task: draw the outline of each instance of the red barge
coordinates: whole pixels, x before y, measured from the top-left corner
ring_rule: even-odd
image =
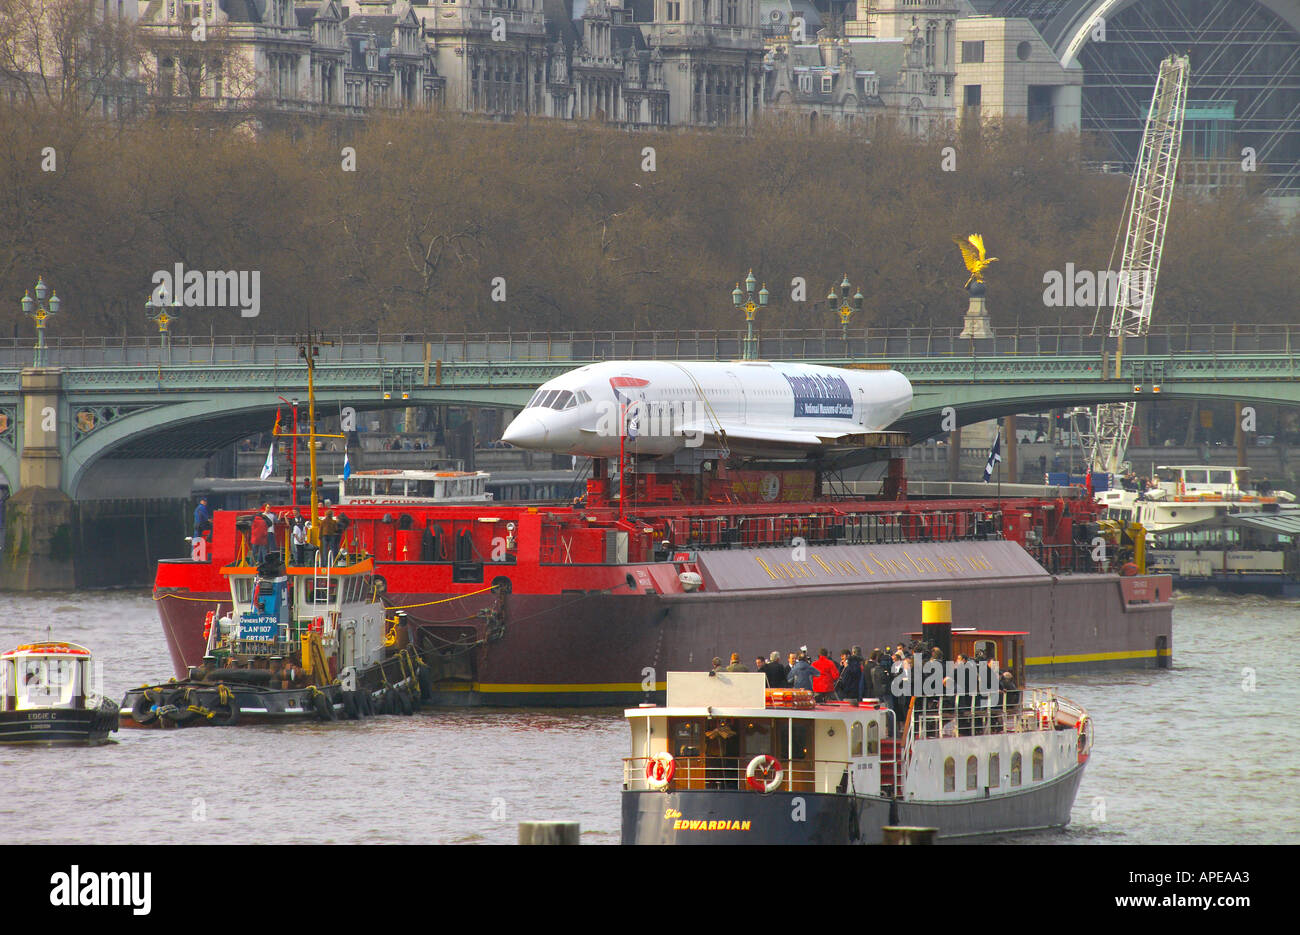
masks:
[[[920,599],[950,600],[957,618],[978,626],[1012,617],[1027,632],[1024,665],[1038,679],[1085,668],[1168,666],[1172,652],[1172,585],[1170,577],[1116,573],[1116,551],[1097,548],[1099,508],[1083,490],[1049,490],[1045,496],[936,500],[908,499],[899,461],[893,463],[885,499],[822,497],[821,476],[812,470],[728,471],[724,465],[696,475],[636,474],[636,495],[620,514],[599,460],[582,505],[407,502],[346,504],[348,553],[373,556],[377,583],[391,612],[404,611],[408,636],[433,664],[436,703],[464,705],[613,705],[662,700],[668,671],[708,669],[712,657],[738,652],[748,661],[773,651],[895,644],[915,627]],[[176,673],[181,677],[203,657],[203,618],[230,606],[220,567],[241,561],[246,548],[236,524],[240,511],[218,511],[203,558],[160,561],[154,593]]]

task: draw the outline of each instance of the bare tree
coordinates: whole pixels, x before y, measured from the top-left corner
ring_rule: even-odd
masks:
[[[133,22],[115,11],[106,13],[94,0],[4,0],[0,5],[0,83],[25,104],[47,107],[64,114],[90,111],[98,104],[133,95],[140,50],[138,32]]]

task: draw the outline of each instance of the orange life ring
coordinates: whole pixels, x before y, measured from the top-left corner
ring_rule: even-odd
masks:
[[[655,791],[662,791],[666,789],[675,775],[675,759],[670,753],[662,752],[652,756],[647,759],[645,774],[647,785]]]
[[[749,788],[767,794],[778,788],[783,776],[781,762],[771,755],[761,754],[751,760],[746,770],[746,783]]]
[[[212,627],[215,617],[215,611],[208,611],[205,616],[203,635],[206,642],[210,637]]]
[[[323,633],[323,628],[324,622],[322,617],[317,616],[309,626],[309,632]]]

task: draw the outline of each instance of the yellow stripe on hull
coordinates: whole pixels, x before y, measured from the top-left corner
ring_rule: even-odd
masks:
[[[1028,657],[1025,661],[1026,666],[1039,666],[1081,663],[1116,661],[1132,659],[1154,659],[1160,656],[1168,657],[1172,655],[1172,649],[1156,650],[1146,650],[1124,651],[1101,653],[1067,655],[1061,656]]]

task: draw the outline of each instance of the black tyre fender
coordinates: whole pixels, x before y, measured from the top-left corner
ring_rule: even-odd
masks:
[[[369,691],[363,689],[358,691],[356,695],[357,709],[360,716],[365,717],[371,716],[374,714]]]
[[[132,705],[131,712],[132,718],[137,724],[146,725],[154,723],[158,717],[157,712],[153,709],[154,703],[148,690],[141,692]]]
[[[319,720],[324,721],[330,721],[335,719],[335,713],[327,695],[323,692],[317,691],[312,694],[312,705]]]
[[[358,703],[356,693],[349,691],[343,691],[342,696],[344,711],[347,718],[351,720],[355,720],[359,718]]]
[[[390,687],[385,690],[384,699],[384,713],[388,715],[397,715],[400,711],[400,704],[398,701],[395,688]]]
[[[413,704],[409,693],[404,687],[395,689],[397,697],[397,702],[400,709],[400,713],[405,716],[410,716],[413,712]]]
[[[232,698],[228,704],[217,703],[212,707],[213,715],[209,722],[216,726],[234,726],[239,723],[240,715],[239,704]]]
[[[433,695],[433,682],[430,668],[426,665],[421,665],[418,670],[417,675],[420,691],[420,696],[421,700],[427,702],[432,701]]]

